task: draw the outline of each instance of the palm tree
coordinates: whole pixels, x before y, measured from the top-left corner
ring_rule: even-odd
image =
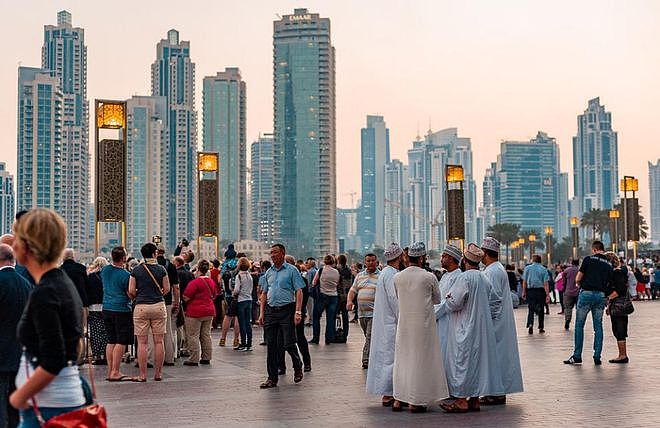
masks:
[[[592,208],[591,210],[584,213],[581,219],[580,226],[585,228],[589,227],[592,231],[592,240],[596,240],[596,232],[599,231],[602,235],[602,231],[604,227],[603,225],[607,225],[609,220],[603,222],[603,212],[607,216],[607,211]]]
[[[503,223],[499,224],[496,224],[488,228],[487,235],[492,237],[496,239],[501,243],[505,245],[506,250],[506,259],[507,265],[509,262],[509,248],[510,244],[518,238],[518,234],[520,230],[520,225],[515,224],[511,223]]]

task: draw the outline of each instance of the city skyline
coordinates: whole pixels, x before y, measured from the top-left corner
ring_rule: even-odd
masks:
[[[305,7],[333,20],[333,44],[338,47],[338,192],[338,206],[350,206],[350,192],[359,192],[359,138],[365,115],[378,113],[386,117],[391,131],[392,158],[405,159],[405,153],[418,129],[425,129],[430,115],[432,129],[457,127],[472,139],[475,156],[474,173],[478,185],[501,140],[525,140],[541,129],[556,137],[561,149],[563,172],[572,164],[571,139],[575,134],[575,116],[583,112],[586,100],[599,97],[614,117],[613,128],[618,131],[620,148],[619,174],[638,175],[641,189],[648,189],[648,175],[641,172],[647,157],[640,157],[658,132],[658,126],[652,118],[652,101],[657,94],[658,56],[644,50],[657,33],[658,6],[652,3],[635,2],[623,8],[604,4],[587,17],[587,12],[597,3],[589,2],[568,8],[567,2],[540,9],[543,16],[534,16],[539,7],[502,5],[496,10],[488,4],[445,7],[428,4],[413,10],[386,3],[370,23],[393,22],[394,12],[401,12],[401,21],[424,23],[423,8],[444,12],[437,25],[421,31],[411,24],[408,37],[427,50],[416,60],[404,50],[401,41],[389,44],[396,31],[366,35],[349,28],[366,15],[368,6],[308,2]],[[258,37],[251,37],[241,46],[250,58],[222,45],[222,51],[232,51],[226,55],[218,55],[218,49],[212,49],[198,28],[206,18],[193,12],[184,12],[173,18],[163,15],[154,30],[155,19],[140,27],[139,37],[135,37],[136,24],[130,16],[123,24],[131,37],[131,48],[127,55],[128,65],[139,56],[139,62],[148,64],[153,58],[153,45],[170,27],[181,31],[183,39],[191,41],[194,60],[201,68],[196,75],[211,75],[227,66],[239,66],[250,83],[248,110],[248,139],[271,129],[272,70],[269,38],[275,13],[288,13],[295,7],[290,2],[283,2],[264,11],[233,6],[237,17],[249,18]],[[104,57],[108,26],[92,16],[93,7],[66,4],[77,26],[85,28],[86,43],[90,49],[88,98],[127,98],[133,93],[147,94],[148,80],[143,66],[127,66],[115,73],[124,80],[113,80],[98,69],[111,65],[112,61]],[[22,48],[0,71],[4,77],[10,67],[12,84],[8,92],[15,91],[16,63],[37,64],[33,51],[42,30],[39,25],[51,22],[58,7],[30,10],[30,20],[19,19],[26,8],[12,5],[7,8],[11,23],[22,23],[16,29]],[[15,134],[15,105],[2,101],[2,129],[5,134]],[[403,73],[404,68],[415,74],[415,82],[407,82],[404,97],[389,84],[391,74]],[[419,64],[436,64],[438,53],[451,54],[442,58],[458,65],[431,77]],[[477,34],[490,36],[484,46],[500,48],[498,55],[486,51],[467,35],[472,25],[482,25]],[[517,71],[504,79],[522,60],[539,61],[547,66],[532,73]],[[485,21],[489,11],[508,14],[496,25]],[[449,35],[446,51],[433,45],[439,35]],[[232,31],[232,25],[206,28],[219,36]],[[470,85],[461,86],[456,74],[483,78],[469,80]],[[648,191],[640,191],[640,202],[648,215]],[[498,68],[475,73],[474,65],[496,64]],[[609,25],[608,33],[595,36],[590,28]],[[398,61],[379,68],[377,59],[384,60],[386,54]],[[525,19],[531,16],[540,19],[531,31]],[[566,29],[551,42],[547,39],[552,30]],[[358,48],[365,42],[371,42],[373,54]],[[196,110],[200,112],[200,81],[198,77]],[[8,169],[15,174],[15,160],[7,157]],[[493,95],[500,102],[504,93],[508,97],[505,106],[493,102]],[[586,54],[572,44],[589,45],[590,51]],[[520,43],[515,36],[525,34],[528,40]],[[546,57],[530,55],[533,47]],[[529,102],[533,99],[544,98],[540,106]],[[31,49],[21,44],[33,37]],[[565,64],[572,61],[571,72],[564,71]],[[623,65],[634,74],[621,73]],[[4,137],[3,146],[13,139]],[[456,23],[445,22],[456,17]]]

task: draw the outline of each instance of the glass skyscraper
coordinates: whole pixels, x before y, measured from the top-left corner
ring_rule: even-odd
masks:
[[[599,97],[589,100],[587,110],[577,118],[578,131],[573,141],[574,201],[571,210],[573,215],[581,217],[583,213],[589,211],[594,208],[607,210],[617,203],[618,187],[618,156],[617,133],[612,130],[612,122],[611,113],[606,111],[604,106],[600,104]]]
[[[127,101],[127,219],[126,223],[127,233],[127,251],[138,258],[141,246],[150,241],[154,235],[164,236],[167,228],[167,215],[165,202],[167,193],[165,185],[167,176],[167,172],[164,167],[167,163],[167,155],[166,150],[168,138],[168,114],[166,97],[157,96],[134,96]]]
[[[385,165],[384,172],[384,236],[383,241],[386,243],[396,242],[404,246],[409,244],[409,215],[408,217],[409,209],[407,199],[409,190],[408,171],[407,166],[397,159],[395,159]]]
[[[251,227],[252,239],[261,242],[265,242],[270,244],[274,243],[273,194],[273,160],[274,154],[273,149],[274,141],[273,134],[268,133],[259,136],[257,140],[252,143],[251,148],[251,178],[250,182],[251,212]]]
[[[0,162],[0,234],[10,233],[11,231],[15,213],[14,186],[14,178],[8,170],[7,172],[5,162]]]
[[[179,240],[183,238],[192,239],[197,237],[197,180],[197,117],[195,109],[195,66],[190,57],[190,41],[179,41],[179,32],[173,29],[167,32],[167,39],[162,39],[157,45],[157,57],[151,68],[151,78],[152,96],[162,96],[166,98],[168,121],[168,140],[164,148],[166,152],[166,161],[161,167],[166,174],[164,195],[166,207],[167,229],[163,236],[165,245],[169,251],[173,250]]]
[[[309,12],[305,9],[295,9],[294,13],[274,22],[273,42],[274,46],[273,66],[274,70],[274,211],[276,234],[298,257],[316,256],[336,252],[336,160],[335,123],[335,53],[331,41],[330,20]]]
[[[660,245],[660,158],[656,163],[648,162],[649,172],[650,211],[651,240],[657,245]]]
[[[203,81],[203,150],[219,153],[219,223],[220,239],[237,241],[248,238],[248,233],[247,178],[246,137],[246,83],[242,80],[239,68],[226,68],[224,72],[219,72],[214,76],[205,77]]]
[[[67,245],[81,252],[90,251],[88,214],[90,201],[90,174],[89,129],[87,90],[87,49],[84,38],[84,29],[73,27],[71,14],[65,10],[57,13],[57,26],[48,25],[44,26],[44,43],[42,49],[42,68],[58,79],[62,96],[61,151],[61,185],[60,190],[61,212],[67,225]]]
[[[385,228],[384,224],[385,208],[385,165],[390,161],[389,131],[382,116],[367,116],[366,128],[362,128],[361,133],[361,200],[360,215],[358,219],[358,231],[363,249],[369,249],[375,245],[385,247]]]
[[[62,120],[63,98],[58,78],[40,68],[19,67],[18,74],[17,172],[17,210],[26,210],[39,207],[52,209],[63,215],[62,204],[64,200],[62,193]]]

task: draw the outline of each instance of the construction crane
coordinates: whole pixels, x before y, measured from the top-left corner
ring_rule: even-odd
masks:
[[[354,203],[354,199],[357,194],[357,192],[351,192],[349,193],[345,193],[341,196],[344,196],[349,195],[351,198],[351,208],[356,208],[355,204]]]
[[[436,228],[444,224],[442,215],[444,211],[443,208],[439,210],[431,221],[427,220],[424,216],[418,213],[414,210],[409,208],[403,207],[399,202],[395,201],[385,198],[384,200],[385,204],[389,204],[394,206],[406,213],[415,217],[424,223],[428,224],[431,228],[431,236],[430,249],[438,249],[435,241],[437,236]]]

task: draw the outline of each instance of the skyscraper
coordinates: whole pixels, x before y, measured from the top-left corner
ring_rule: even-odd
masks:
[[[257,140],[252,143],[251,148],[251,187],[250,191],[251,203],[251,225],[252,239],[258,241],[273,244],[275,239],[274,232],[273,203],[273,145],[274,141],[273,134],[268,133],[259,136]]]
[[[88,227],[88,216],[90,200],[90,175],[89,128],[87,90],[87,50],[84,38],[84,29],[72,26],[72,17],[68,11],[60,11],[57,15],[57,26],[49,25],[44,26],[44,43],[42,49],[42,68],[58,79],[62,96],[61,153],[61,212],[67,225],[67,237],[68,245],[77,250],[83,252],[91,250]]]
[[[577,122],[578,128],[577,134],[573,139],[574,199],[572,206],[572,215],[580,217],[584,213],[594,208],[601,209],[610,209],[617,203],[618,187],[618,156],[617,133],[612,130],[612,124],[611,113],[606,111],[604,106],[600,104],[599,98],[590,99],[584,114],[578,116]]]
[[[6,170],[6,165],[4,162],[0,162],[0,234],[10,233],[11,231],[15,213],[14,186],[14,178],[10,172]]]
[[[273,65],[274,69],[274,211],[276,234],[297,256],[318,255],[336,252],[336,161],[335,126],[335,51],[331,43],[330,20],[309,12],[305,9],[295,9],[293,15],[285,15],[274,23],[273,41],[274,45]]]
[[[219,152],[219,222],[220,238],[235,241],[248,238],[247,173],[246,146],[246,83],[242,80],[239,68],[226,68],[224,72],[219,72],[214,76],[205,77],[203,81],[203,143],[204,151]]]
[[[167,193],[165,186],[168,171],[163,166],[167,164],[167,148],[169,124],[166,98],[159,96],[134,96],[127,101],[127,196],[127,250],[134,255],[139,255],[141,246],[150,241],[154,235],[164,235],[167,227],[166,197]]]
[[[384,237],[385,193],[385,166],[389,161],[389,131],[382,116],[371,116],[367,117],[367,127],[361,129],[361,184],[362,190],[360,215],[358,219],[358,233],[361,237],[362,248],[368,249],[375,245],[382,247],[386,246]]]
[[[409,233],[409,209],[407,201],[407,197],[409,189],[408,168],[399,159],[395,159],[385,165],[384,172],[384,235],[383,242],[387,245],[392,242],[400,243],[404,246],[410,244]]]
[[[657,163],[648,162],[649,172],[650,211],[651,235],[651,239],[656,245],[660,245],[660,159],[658,159]]]
[[[17,168],[17,210],[25,210],[39,207],[52,209],[63,215],[62,204],[64,199],[62,195],[62,119],[63,99],[58,78],[39,68],[19,67],[18,72]]]
[[[194,104],[195,94],[195,66],[190,57],[190,41],[179,41],[179,32],[173,29],[168,31],[166,39],[162,39],[157,45],[157,57],[151,68],[151,78],[152,96],[165,96],[168,116],[169,138],[165,146],[167,162],[161,167],[166,171],[164,196],[166,205],[167,230],[164,235],[166,245],[170,251],[176,246],[177,241],[183,238],[191,239],[197,236],[197,167],[196,163],[197,141],[197,117]]]

